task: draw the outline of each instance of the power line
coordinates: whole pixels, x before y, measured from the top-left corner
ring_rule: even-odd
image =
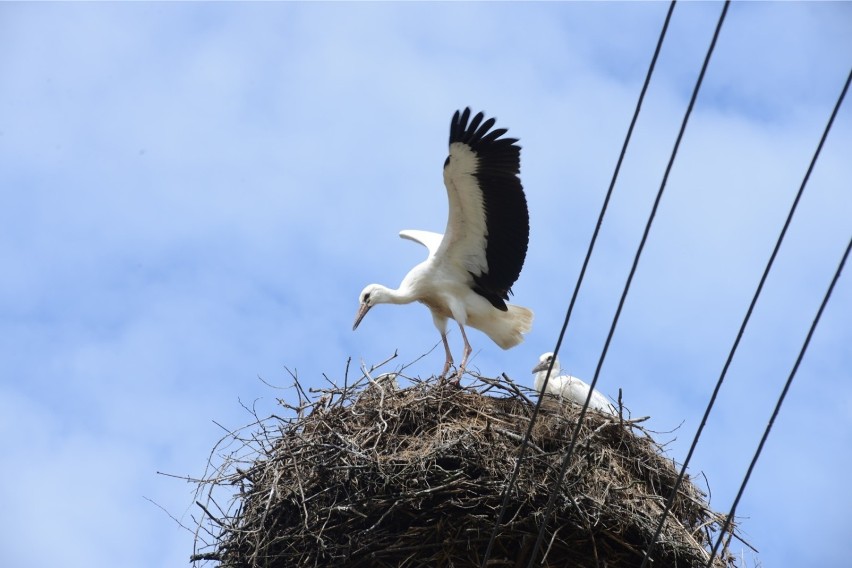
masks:
[[[847,91],[852,77],[852,70],[849,76],[831,115],[794,200],[777,241],[761,278],[722,370],[706,409],[671,493],[668,499],[642,564],[640,568],[645,568],[676,496],[679,488],[684,478],[688,466],[726,375],[757,301],[782,243],[802,195],[839,109]]]
[[[570,444],[562,462],[555,486],[549,497],[542,524],[527,567],[532,568],[535,560],[536,554],[542,543],[547,520],[552,512],[558,491],[568,467],[593,392],[596,384],[621,312],[659,204],[672,168],[690,116],[699,92],[730,4],[730,0],[726,0],[715,29],[678,134],[659,189],[650,214],[623,291],[588,393],[574,430]]]
[[[838,280],[852,247],[852,239],[850,239],[844,254],[814,319],[797,358],[777,402],[772,415],[760,441],[727,517],[721,529],[706,566],[710,568],[712,561],[716,555],[721,542],[735,515],[736,509],[743,494],[754,468],[789,389],[828,301]]]
[[[549,366],[540,392],[545,393],[556,357],[560,348],[593,250],[630,140],[666,34],[676,2],[672,0],[669,7],[638,101],[630,124],[607,192],[575,287],[553,352],[554,356]],[[544,397],[540,395],[534,407],[527,430],[522,440],[514,470],[504,492],[501,507],[480,566],[484,568],[491,554],[503,518],[507,510],[512,488],[517,480],[526,448]]]
[[[810,328],[797,358],[779,397],[773,412],[749,466],[727,517],[720,531],[707,564],[708,568],[710,567],[722,540],[730,525],[735,517],[736,509],[770,432],[797,371],[824,310],[843,269],[852,247],[852,238],[850,240]],[[809,176],[823,143],[844,98],[852,79],[852,70],[849,75],[813,160],[805,179]]]

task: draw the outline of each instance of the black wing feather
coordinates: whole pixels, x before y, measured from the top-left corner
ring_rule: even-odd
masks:
[[[471,111],[467,108],[462,112],[456,111],[451,122],[449,144],[460,142],[468,145],[478,156],[478,166],[475,176],[483,193],[483,201],[486,212],[486,256],[488,271],[477,276],[472,274],[475,285],[473,289],[498,308],[505,311],[511,288],[518,278],[524,263],[529,241],[529,220],[527,204],[519,176],[520,172],[520,147],[515,138],[501,138],[508,130],[501,128],[489,132],[497,120],[491,118],[483,122],[484,114],[480,112],[469,122]]]
[[[492,131],[488,134],[482,138],[483,143],[489,143],[494,142],[498,137],[502,136],[508,132],[508,130],[504,128],[499,128],[501,129],[496,129]]]

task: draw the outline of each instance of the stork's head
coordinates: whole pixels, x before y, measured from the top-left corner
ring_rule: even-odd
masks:
[[[353,326],[353,331],[357,328],[361,321],[370,309],[375,305],[379,303],[384,303],[388,302],[388,289],[382,285],[376,284],[370,284],[361,291],[359,298],[359,308]]]
[[[550,391],[553,383],[552,380],[560,374],[561,370],[559,361],[552,352],[548,352],[541,355],[538,363],[531,372],[535,374],[534,387],[538,392],[542,392],[542,389],[547,372],[552,363],[553,367],[548,380],[548,391]]]
[[[532,373],[546,372],[550,367],[551,363],[554,359],[554,355],[552,352],[548,352],[541,355],[539,359],[539,363],[532,369]],[[558,358],[557,357],[553,365],[552,376],[556,376],[561,370]]]

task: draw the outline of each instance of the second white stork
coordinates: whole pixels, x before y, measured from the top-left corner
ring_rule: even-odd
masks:
[[[428,249],[428,258],[409,271],[396,290],[376,283],[365,286],[359,297],[360,306],[353,326],[353,331],[373,306],[383,303],[404,304],[419,301],[430,309],[434,323],[441,335],[446,355],[442,376],[446,376],[454,362],[447,339],[447,324],[450,317],[458,323],[464,343],[464,350],[457,377],[461,377],[472,351],[464,326],[473,327],[487,334],[501,348],[508,349],[520,343],[531,328],[533,317],[532,310],[507,303],[512,286],[519,276],[526,256],[529,234],[528,210],[520,179],[520,150],[517,139],[503,137],[507,129],[493,129],[495,118],[485,119],[481,111],[472,118],[470,108],[456,112],[450,124],[449,155],[445,160],[443,175],[449,202],[449,213],[445,234],[415,230],[400,231],[400,237],[421,243]]]
[[[552,367],[546,388],[546,392],[566,399],[581,406],[584,404],[591,387],[581,379],[568,375],[561,375],[561,368],[558,358],[554,359],[554,354],[549,352],[541,355],[538,365],[531,370],[535,375],[534,388],[542,394],[545,379],[552,362]],[[590,399],[589,408],[608,414],[617,415],[615,407],[609,402],[605,396],[595,389]]]

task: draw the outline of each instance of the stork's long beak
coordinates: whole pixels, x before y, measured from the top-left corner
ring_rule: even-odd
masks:
[[[547,361],[542,361],[532,369],[532,373],[537,373],[542,371],[546,371],[549,367],[549,362]]]
[[[357,328],[361,321],[370,309],[372,306],[366,303],[361,303],[358,311],[356,315],[356,318],[353,325],[353,332]]]

